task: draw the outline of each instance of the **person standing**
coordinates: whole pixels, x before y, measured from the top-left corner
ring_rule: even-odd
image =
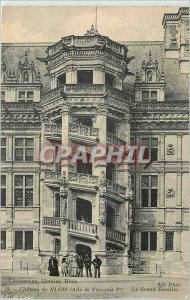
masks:
[[[63,256],[62,261],[62,273],[65,278],[67,275],[68,270],[67,265],[67,263],[66,256]]]
[[[83,259],[81,255],[78,255],[77,259],[78,271],[78,277],[83,277],[83,272],[84,264]]]
[[[86,276],[89,277],[89,276],[92,277],[91,268],[91,260],[88,254],[86,254],[84,260],[84,264],[86,271]]]
[[[77,259],[77,255],[73,255],[72,258],[71,274],[72,277],[77,277],[78,275],[78,268]]]
[[[54,259],[52,255],[51,258],[49,260],[48,270],[49,272],[49,276],[54,276]]]
[[[93,261],[92,262],[93,266],[94,264],[94,277],[96,278],[98,274],[98,278],[100,278],[100,268],[102,264],[102,262],[100,258],[97,257],[99,256],[95,255],[95,257]]]
[[[54,276],[59,276],[58,263],[58,261],[56,257],[53,258],[54,270]]]

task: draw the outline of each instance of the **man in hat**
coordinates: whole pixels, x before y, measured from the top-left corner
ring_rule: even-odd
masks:
[[[88,254],[86,254],[84,259],[84,263],[86,271],[86,276],[89,277],[89,276],[92,277],[91,268],[91,260]]]
[[[98,255],[95,255],[95,257],[93,261],[92,262],[93,266],[94,264],[94,277],[96,278],[98,274],[98,278],[100,278],[100,269],[102,262],[100,258],[98,258]]]

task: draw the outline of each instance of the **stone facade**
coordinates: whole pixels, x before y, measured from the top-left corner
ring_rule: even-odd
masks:
[[[104,263],[102,269],[105,274],[127,274],[131,272],[152,273],[173,273],[188,272],[188,230],[189,226],[188,193],[188,71],[187,65],[188,57],[184,54],[188,45],[186,31],[188,31],[188,8],[181,8],[176,15],[165,15],[163,21],[165,32],[164,42],[130,43],[123,42],[119,43],[96,32],[93,26],[84,36],[70,36],[62,38],[58,43],[46,45],[19,45],[4,44],[2,51],[2,139],[1,143],[2,163],[2,205],[1,209],[2,227],[1,243],[2,269],[8,270],[25,269],[45,270],[48,257],[54,253],[60,258],[65,253],[98,254]],[[111,146],[120,146],[126,144],[146,146],[146,153],[151,159],[147,165],[106,163],[106,157],[82,165],[79,161],[73,165],[68,157],[62,159],[61,166],[57,163],[43,164],[40,159],[40,151],[46,146],[70,145],[74,148],[80,145],[85,146],[90,154],[94,145]],[[181,37],[176,36],[169,28],[173,26]],[[10,58],[11,53],[16,53]]]

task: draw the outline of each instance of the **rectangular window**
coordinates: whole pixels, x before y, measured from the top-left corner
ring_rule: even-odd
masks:
[[[144,159],[149,159],[149,157],[152,162],[154,161],[158,161],[158,138],[141,138],[141,146],[145,146]]]
[[[15,206],[33,206],[33,175],[15,175],[15,179],[14,196],[14,200]]]
[[[157,232],[141,232],[141,251],[156,251],[157,249]]]
[[[25,231],[25,250],[32,250],[33,248],[33,231]]]
[[[56,217],[60,217],[60,194],[56,193],[55,196],[55,209],[54,216]]]
[[[15,161],[27,161],[25,162],[33,161],[34,159],[34,139],[32,138],[15,138]]]
[[[114,86],[115,78],[112,74],[106,73],[105,74],[105,84],[109,85],[110,86]]]
[[[6,249],[6,231],[2,230],[1,233],[1,249]]]
[[[62,84],[66,84],[66,73],[62,74],[61,75],[57,77],[57,85],[58,87],[62,85]]]
[[[144,207],[157,207],[158,186],[158,176],[156,175],[142,175],[141,178],[141,206]]]
[[[15,231],[15,250],[32,250],[33,248],[33,231]]]
[[[6,175],[1,175],[1,206],[4,207],[6,206]]]
[[[150,232],[150,251],[156,251],[157,249],[157,232]]]
[[[146,91],[142,91],[142,101],[157,101],[157,91],[145,90]]]
[[[18,94],[18,102],[33,102],[34,98],[34,91],[19,91]]]
[[[1,101],[5,101],[5,91],[1,91]]]
[[[150,94],[150,101],[157,101],[157,91],[151,91]]]
[[[141,232],[141,251],[148,251],[148,232]]]
[[[15,250],[18,250],[23,249],[23,231],[15,231]]]
[[[166,232],[166,246],[165,244],[166,251],[173,251],[173,246],[174,236],[174,232]]]
[[[6,161],[6,137],[1,137],[1,160],[2,162]]]
[[[27,91],[27,102],[32,102],[34,99],[34,92],[32,91]]]
[[[149,101],[149,91],[142,91],[142,101]]]
[[[77,83],[80,84],[93,84],[93,70],[78,70],[77,73]]]

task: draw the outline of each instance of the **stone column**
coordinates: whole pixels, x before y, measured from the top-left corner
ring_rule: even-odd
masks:
[[[158,251],[158,256],[161,261],[164,257],[165,247],[165,232],[163,228],[160,228],[157,234],[158,234],[158,243],[157,247]]]
[[[159,155],[158,159],[162,161],[164,161],[165,157],[165,135],[163,134],[160,135],[159,151]]]
[[[39,250],[39,229],[37,228],[36,227],[33,231],[33,248],[35,252],[38,252]]]
[[[105,84],[105,71],[104,67],[100,66],[96,66],[94,70],[93,71],[93,84]]]
[[[65,103],[62,107],[62,146],[71,147],[70,141],[69,138],[70,114],[70,107],[68,103]],[[65,172],[67,178],[69,170],[69,157],[66,157],[61,160],[61,166],[62,164],[61,171],[64,172]]]
[[[96,125],[99,130],[99,137],[98,135],[99,142],[98,144],[105,149],[106,145],[106,136],[107,118],[107,107],[103,105],[100,105],[98,108],[97,116],[96,121]],[[101,157],[101,159],[96,159],[94,163],[93,164],[93,174],[97,176],[101,176],[102,172],[105,172],[106,175],[106,155],[105,153],[105,157]]]
[[[9,170],[6,176],[6,195],[7,201],[6,206],[7,224],[12,224],[13,222],[13,205],[14,207],[13,198],[14,189],[13,182],[13,171],[11,170]]]
[[[177,136],[177,160],[181,161],[182,159],[182,134],[178,133]]]
[[[176,199],[177,197],[176,202],[177,206],[180,207],[182,206],[182,173],[183,172],[179,171],[177,173],[177,177],[176,192]]]
[[[179,229],[178,228],[174,234],[175,243],[176,259],[180,260],[181,258],[182,260],[181,251],[181,230]]]
[[[14,156],[13,152],[14,150],[13,143],[13,138],[12,134],[6,134],[7,139],[6,140],[6,161],[9,162],[13,161],[13,154]]]
[[[164,171],[160,171],[159,176],[159,188],[158,193],[159,197],[158,202],[159,207],[164,207],[165,205],[165,175]]]
[[[68,201],[68,197],[71,200],[69,195],[70,193],[66,188],[66,183],[64,182],[63,181],[60,185],[60,202],[61,208],[60,206],[61,212],[60,211],[61,217],[61,235],[60,240],[61,238],[61,249],[60,254],[65,255],[68,253],[69,249],[69,211],[70,207],[69,202],[73,202],[71,201]],[[71,203],[70,203],[71,205],[73,204]]]

